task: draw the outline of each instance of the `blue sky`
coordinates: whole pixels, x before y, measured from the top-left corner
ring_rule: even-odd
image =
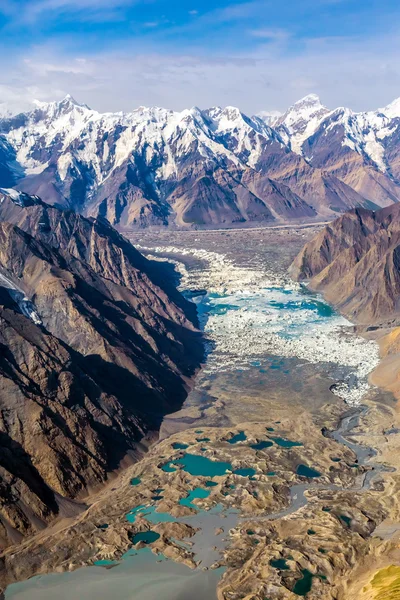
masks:
[[[400,6],[393,0],[251,0],[243,2],[199,0],[28,0],[0,0],[0,57],[2,76],[0,83],[0,101],[21,109],[35,98],[42,100],[56,99],[68,93],[100,110],[129,110],[140,104],[162,105],[178,109],[196,104],[202,107],[218,104],[239,105],[244,111],[281,110],[305,94],[315,91],[328,106],[347,105],[357,110],[381,107],[400,95]]]

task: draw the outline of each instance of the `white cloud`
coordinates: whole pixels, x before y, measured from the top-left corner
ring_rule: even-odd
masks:
[[[275,41],[286,41],[290,36],[289,32],[285,30],[279,29],[274,29],[263,28],[257,29],[249,30],[249,33],[252,37]]]
[[[356,39],[328,39],[308,40],[294,55],[282,44],[270,43],[270,39],[260,38],[260,44],[256,52],[224,57],[181,55],[154,53],[140,54],[127,47],[117,52],[72,57],[61,54],[50,47],[38,48],[24,59],[11,64],[3,58],[0,101],[22,106],[32,101],[35,96],[40,100],[54,100],[69,92],[80,101],[102,111],[130,110],[140,105],[159,105],[175,109],[182,109],[189,106],[236,105],[249,114],[262,110],[283,110],[300,97],[312,92],[316,92],[327,106],[347,105],[356,110],[371,109],[386,105],[400,94],[400,65],[399,61],[400,41],[396,38],[360,40]]]
[[[6,0],[3,7],[3,0],[0,4],[0,11],[13,19],[12,25],[17,25],[23,23],[32,25],[42,19],[49,20],[55,20],[61,18],[78,18],[83,21],[113,21],[115,18],[123,16],[122,9],[133,5],[141,0],[98,0],[30,0],[24,4],[22,9],[18,0]]]

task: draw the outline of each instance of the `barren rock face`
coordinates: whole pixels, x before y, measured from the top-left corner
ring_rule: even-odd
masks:
[[[368,324],[397,316],[399,309],[398,300],[400,289],[400,209],[395,205],[376,212],[360,209],[349,212],[327,226],[312,240],[306,245],[290,267],[291,274],[298,280],[310,280],[311,289],[323,291],[328,301],[334,304],[343,312],[358,322]]]
[[[187,381],[202,358],[202,346],[193,309],[176,290],[160,266],[147,260],[107,224],[48,207],[37,198],[13,197],[2,194],[0,200],[0,467],[1,482],[0,537],[3,546],[42,528],[56,515],[69,514],[80,508],[69,499],[102,482],[147,431],[157,428],[164,414],[179,407],[186,395]]]

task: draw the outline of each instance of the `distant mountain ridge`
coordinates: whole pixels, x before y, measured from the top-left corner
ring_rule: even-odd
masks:
[[[376,208],[387,206],[400,200],[400,161],[398,152],[400,132],[400,99],[377,111],[357,113],[345,108],[327,109],[315,94],[310,94],[289,108],[284,114],[266,113],[249,117],[235,107],[200,109],[196,107],[179,112],[156,107],[141,107],[129,113],[99,113],[67,96],[59,102],[40,103],[30,112],[0,118],[0,187],[13,187],[41,197],[48,203],[70,207],[88,216],[102,216],[122,228],[158,227],[227,226],[243,223],[285,222],[289,220],[327,218],[355,207]]]

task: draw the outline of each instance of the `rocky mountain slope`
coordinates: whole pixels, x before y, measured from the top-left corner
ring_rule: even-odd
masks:
[[[367,325],[374,323],[385,322],[389,323],[398,317],[400,312],[400,206],[397,204],[375,212],[363,209],[355,209],[343,215],[325,227],[303,249],[290,268],[292,275],[299,280],[308,280],[311,288],[323,292],[328,300],[356,322]]]
[[[329,218],[336,213],[356,207],[379,208],[400,200],[400,182],[397,154],[400,118],[400,103],[396,102],[377,112],[358,113],[342,108],[331,110],[323,106],[315,95],[310,95],[295,104],[283,115],[262,114],[250,117],[233,107],[201,110],[195,107],[180,113],[165,109],[140,107],[130,113],[98,113],[68,96],[59,102],[40,103],[30,112],[0,119],[0,186],[12,186],[28,193],[40,195],[46,202],[66,206],[89,216],[103,216],[116,226],[131,228],[169,225],[174,227],[228,225],[250,222],[279,222],[291,219]]]
[[[202,359],[203,349],[193,306],[180,296],[164,266],[147,260],[106,222],[90,219],[46,205],[38,198],[2,189],[0,196],[0,481],[0,547],[42,528],[57,515],[70,514],[80,506],[71,500],[105,481],[109,472],[116,468],[129,451],[133,453],[145,433],[158,427],[164,414],[180,407],[187,391],[188,380]]]

